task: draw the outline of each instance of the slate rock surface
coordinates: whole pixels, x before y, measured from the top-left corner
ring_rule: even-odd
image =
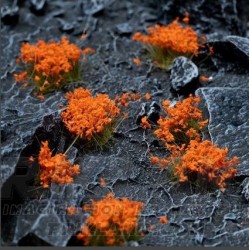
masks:
[[[249,57],[249,41],[248,39],[244,37],[234,36],[227,36],[226,35],[225,40],[230,42],[234,45],[235,45],[236,48],[240,50],[248,57]]]
[[[186,10],[190,10],[192,27],[201,34],[210,35],[219,34],[223,38],[231,34],[246,37],[247,32],[248,12],[247,4],[242,0],[224,1],[196,0],[192,1],[166,0],[155,1],[143,0],[134,1],[92,0],[85,1],[59,0],[48,1],[40,15],[30,8],[30,1],[18,0],[19,18],[16,25],[1,25],[1,50],[0,57],[2,74],[1,79],[1,103],[2,121],[1,125],[2,147],[2,173],[4,180],[1,191],[2,207],[7,209],[3,215],[1,235],[3,245],[34,246],[48,245],[53,246],[83,246],[73,236],[85,221],[87,215],[68,216],[65,212],[67,206],[76,206],[81,209],[82,205],[89,203],[90,199],[99,200],[112,191],[118,199],[124,197],[143,202],[145,206],[139,224],[141,229],[147,232],[144,238],[139,242],[131,242],[126,245],[143,246],[248,246],[248,220],[247,185],[245,168],[241,167],[243,174],[229,182],[225,192],[197,187],[188,183],[182,184],[172,182],[167,172],[152,166],[149,160],[150,154],[165,157],[169,154],[161,146],[153,134],[154,129],[144,130],[135,123],[141,103],[145,104],[143,114],[148,115],[152,107],[152,114],[158,114],[158,108],[153,103],[159,104],[164,100],[177,101],[179,97],[174,97],[170,90],[170,73],[155,68],[145,55],[141,45],[132,41],[132,34],[138,31],[144,32],[146,28],[156,23],[165,24],[184,15]],[[138,92],[143,96],[147,93],[151,93],[151,101],[132,101],[127,109],[128,117],[119,126],[107,149],[101,151],[98,147],[90,151],[86,151],[77,144],[68,151],[68,159],[81,167],[81,174],[75,178],[75,184],[62,186],[53,185],[45,190],[39,187],[37,182],[38,164],[29,165],[28,158],[32,155],[35,159],[39,153],[41,141],[48,140],[53,153],[63,153],[74,140],[65,130],[60,120],[60,106],[65,103],[65,92],[81,86],[92,90],[93,94],[106,93],[113,97],[128,90]],[[94,55],[90,55],[83,69],[83,81],[72,84],[57,92],[48,95],[43,102],[34,96],[31,88],[24,89],[13,81],[13,73],[20,71],[14,59],[19,55],[22,42],[36,43],[40,38],[46,41],[59,39],[64,35],[81,48],[92,47],[97,51]],[[248,56],[242,50],[242,46],[224,40],[220,45],[221,51],[215,49],[214,61],[218,64],[197,64],[200,74],[213,77],[213,81],[204,84],[207,88],[220,87],[235,90],[248,88],[248,69],[244,66]],[[128,23],[132,30],[130,34],[117,33],[117,25]],[[30,212],[25,213],[11,212],[11,206],[24,210],[30,208]],[[233,60],[229,61],[227,54],[228,48],[236,51]],[[169,219],[167,224],[159,224],[159,217],[165,215]],[[134,57],[141,58],[141,66],[133,65]],[[9,6],[9,0],[1,0],[2,6]],[[100,178],[104,178],[106,183],[103,188],[100,184]],[[209,118],[210,112],[205,104],[204,110]],[[150,225],[156,225],[155,229],[149,230]],[[86,34],[86,39],[81,39],[82,33]],[[212,139],[216,140],[216,133]]]
[[[10,6],[12,7],[7,6],[3,6],[2,8],[1,6],[1,19],[4,24],[9,25],[13,25],[17,23],[19,18],[19,7],[17,6]]]
[[[242,194],[244,198],[248,201],[249,201],[249,177],[248,177],[246,178],[245,178],[241,185],[242,189]]]
[[[18,92],[9,99],[7,100],[5,95],[5,91],[2,91],[4,101],[5,99],[4,105],[2,105],[2,109],[1,134],[2,138],[1,149],[1,171],[2,183],[4,183],[14,172],[17,163],[24,147],[28,145],[32,142],[32,138],[37,128],[42,125],[43,119],[46,115],[52,114],[58,110],[58,104],[63,100],[63,96],[61,94],[57,94],[49,98],[44,102],[34,97],[28,96],[24,96],[25,91]],[[19,87],[14,85],[13,90]]]
[[[238,170],[237,175],[249,175],[249,163],[248,159],[249,157],[248,146],[249,136],[248,132],[249,126],[249,114],[248,93],[248,89],[236,88],[217,88],[201,88],[196,91],[197,95],[201,96],[202,100],[204,101],[208,111],[209,117],[208,132],[213,143],[218,145],[223,148],[227,147],[229,150],[229,156],[238,156],[240,162],[238,166]]]
[[[32,234],[52,245],[57,246],[66,246],[71,236],[75,234],[81,227],[81,222],[84,218],[84,214],[81,210],[76,214],[72,216],[67,214],[67,208],[72,206],[73,207],[79,206],[81,200],[84,196],[84,191],[81,185],[75,184],[69,184],[62,186],[52,184],[50,190],[50,194],[47,199],[35,200],[37,199],[32,200],[23,206],[19,213],[18,219],[16,225],[15,232],[13,240],[13,244],[15,244],[27,235]]]
[[[223,36],[219,38],[208,38],[208,44],[213,47],[214,52],[215,53],[211,55],[211,59],[215,67],[220,71],[229,72],[233,72],[233,71],[237,72],[241,74],[249,72],[248,71],[249,49],[249,42],[248,38],[244,37],[236,36]]]

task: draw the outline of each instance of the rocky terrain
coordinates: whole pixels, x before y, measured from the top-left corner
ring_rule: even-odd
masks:
[[[248,195],[248,138],[249,122],[248,85],[249,81],[248,68],[249,53],[248,42],[248,8],[244,0],[223,1],[195,0],[191,1],[169,0],[152,1],[144,0],[119,1],[115,0],[49,0],[1,0],[1,117],[1,206],[2,218],[1,243],[5,246],[42,246],[46,245],[57,246],[82,245],[75,237],[87,215],[83,213],[73,216],[67,215],[66,208],[70,206],[81,206],[90,199],[100,199],[111,190],[118,198],[127,197],[133,200],[142,201],[145,205],[140,221],[141,229],[146,230],[151,225],[157,225],[138,242],[127,243],[132,245],[151,246],[248,246]],[[157,107],[153,112],[161,114],[160,102],[166,99],[175,100],[186,97],[191,93],[199,95],[202,101],[201,106],[205,116],[210,120],[203,137],[222,147],[228,147],[230,156],[238,156],[240,161],[236,177],[228,183],[225,191],[215,190],[200,190],[189,184],[172,183],[167,177],[167,173],[151,165],[149,159],[149,152],[164,155],[164,150],[159,144],[152,130],[144,130],[138,126],[138,116],[146,109],[146,115],[152,107]],[[38,155],[41,141],[49,140],[54,147],[54,152],[64,152],[71,142],[62,132],[62,123],[60,119],[60,105],[65,103],[65,93],[79,86],[92,89],[94,93],[107,93],[113,98],[118,94],[128,91],[151,94],[151,100],[141,102],[135,101],[130,103],[128,110],[129,118],[120,124],[108,148],[102,151],[98,149],[84,152],[73,146],[69,152],[71,160],[79,164],[82,170],[80,175],[76,177],[75,183],[61,186],[54,184],[47,190],[36,187],[35,180],[38,169],[37,162],[30,166],[28,157]],[[83,83],[76,83],[55,93],[49,94],[43,102],[32,94],[32,87],[24,88],[14,80],[13,73],[19,70],[15,61],[20,52],[21,42],[35,43],[40,39],[47,40],[59,40],[64,34],[70,41],[82,47],[93,47],[97,52],[90,56],[84,67]],[[190,12],[190,24],[198,33],[206,35],[208,44],[214,47],[214,55],[201,54],[192,64],[189,70],[182,69],[182,59],[175,63],[170,71],[165,71],[155,67],[147,57],[145,51],[140,44],[133,41],[131,36],[138,31],[142,32],[156,23],[168,24],[178,16],[184,16],[186,10]],[[211,78],[208,82],[200,82],[197,77],[203,74]],[[158,218],[165,214],[168,219],[168,224],[160,224]],[[143,63],[139,66],[134,64],[132,59],[139,57]],[[100,178],[106,179],[106,187],[101,187],[99,183]],[[82,33],[88,34],[85,40],[80,39]]]

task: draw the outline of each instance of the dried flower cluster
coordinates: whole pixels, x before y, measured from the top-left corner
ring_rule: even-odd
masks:
[[[115,101],[111,100],[107,94],[97,94],[96,96],[92,96],[90,90],[84,89],[80,87],[72,92],[67,92],[66,97],[68,100],[68,104],[65,111],[61,113],[62,119],[68,130],[72,133],[88,140],[92,139],[94,135],[102,133],[107,126],[112,124],[114,120],[118,115],[120,113],[120,109],[116,106]]]
[[[174,106],[169,105],[172,103],[170,101],[166,100],[162,102],[162,106],[166,116],[159,119],[158,122],[159,127],[154,133],[158,138],[164,142],[167,149],[174,151],[183,149],[188,144],[190,140],[200,140],[200,134],[201,130],[205,127],[208,121],[202,119],[202,111],[198,107],[200,100],[200,96],[194,97],[190,96],[182,101],[178,101]]]
[[[228,148],[221,149],[216,146],[212,144],[212,142],[207,140],[200,142],[194,141],[196,140],[191,140],[186,151],[181,156],[178,161],[173,161],[173,166],[175,170],[175,173],[181,183],[189,180],[189,176],[196,175],[199,180],[208,180],[209,183],[212,183],[222,189],[226,186],[225,181],[234,177],[237,171],[235,166],[238,162],[238,158],[234,157],[230,160],[227,155],[228,153]]]
[[[80,59],[82,52],[75,44],[71,44],[65,36],[59,42],[55,42],[51,41],[47,43],[41,39],[38,43],[34,45],[27,43],[23,43],[21,49],[21,55],[17,58],[17,62],[24,67],[24,71],[19,74],[15,74],[14,77],[16,81],[26,81],[30,83],[35,83],[38,92],[42,93],[46,93],[53,90],[60,88],[64,84],[68,82],[78,80],[80,76],[79,67],[78,63]]]
[[[169,158],[160,158],[153,155],[150,160],[152,164],[156,164],[164,169],[168,168],[172,173],[181,182],[190,181],[194,176],[197,182],[207,181],[209,183],[222,189],[226,186],[225,181],[235,176],[236,170],[235,166],[238,162],[238,158],[234,157],[230,160],[227,155],[229,149],[221,149],[211,143],[213,142],[206,140],[201,142],[201,131],[207,123],[208,121],[202,119],[202,111],[196,106],[200,103],[200,98],[191,96],[181,102],[177,102],[174,106],[170,107],[170,101],[163,101],[163,108],[167,116],[158,120],[159,128],[154,132],[156,136],[164,142],[167,149],[171,151]]]
[[[189,21],[189,13],[186,13],[185,18],[181,21],[186,24],[181,24],[178,18],[168,25],[167,26],[157,25],[148,28],[148,35],[145,35],[139,32],[135,33],[133,37],[133,41],[138,41],[144,43],[147,47],[153,59],[158,63],[160,67],[164,68],[168,68],[173,59],[177,56],[182,55],[189,57],[193,55],[197,56],[199,50],[200,44],[199,37],[195,31],[189,26],[187,24]],[[201,39],[204,40],[204,37]]]
[[[135,101],[139,100],[139,101],[141,100],[141,96],[140,93],[128,92],[126,92],[121,95],[122,96],[118,95],[116,96],[115,100],[119,106],[127,107],[129,106],[129,102],[131,101]]]
[[[142,117],[141,121],[140,126],[145,129],[151,129],[151,125],[148,121],[146,116],[145,116],[143,117]]]
[[[48,141],[44,141],[46,142],[42,142],[42,146],[40,150],[38,158],[38,162],[40,167],[40,183],[44,188],[48,188],[50,183],[53,182],[61,184],[68,183],[72,183],[73,181],[73,176],[79,174],[80,172],[80,166],[78,165],[73,165],[68,161],[66,159],[66,155],[61,153],[54,156],[52,156],[52,153],[48,145]]]
[[[86,222],[86,225],[83,226],[81,232],[77,236],[78,239],[83,241],[83,245],[109,245],[107,246],[122,245],[125,241],[134,240],[141,236],[140,235],[137,228],[138,226],[138,221],[140,213],[143,207],[143,203],[135,201],[132,201],[126,198],[120,200],[115,198],[113,194],[110,193],[103,199],[99,201],[92,201],[92,205],[85,205],[84,210],[89,212],[90,214]]]

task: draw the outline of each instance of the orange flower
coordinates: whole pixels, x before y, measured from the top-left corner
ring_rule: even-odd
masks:
[[[34,81],[39,82],[41,79],[37,74],[34,78]]]
[[[154,156],[150,157],[150,160],[151,164],[158,164],[160,160],[158,157]]]
[[[91,213],[86,222],[86,225],[82,228],[81,233],[76,237],[83,241],[84,245],[88,245],[90,242],[94,242],[96,236],[100,239],[100,235],[104,241],[104,245],[108,245],[110,246],[123,244],[126,239],[137,230],[138,222],[138,217],[144,205],[140,202],[132,201],[126,198],[124,198],[121,200],[115,198],[113,194],[110,193],[103,199],[99,201],[92,201],[92,204],[84,209]],[[94,243],[98,245],[98,241]],[[97,235],[94,233],[98,233]]]
[[[38,98],[43,101],[45,98],[46,97],[42,94],[40,94],[36,96],[38,97]]]
[[[151,225],[149,226],[148,226],[147,230],[150,231],[154,230],[156,227],[155,225]]]
[[[70,44],[67,38],[63,37],[59,42],[54,42],[52,41],[47,43],[43,40],[39,40],[37,44],[33,45],[28,43],[23,43],[21,49],[21,54],[18,59],[17,62],[25,65],[22,73],[13,75],[17,81],[23,81],[29,78],[29,81],[34,81],[39,90],[46,79],[50,84],[50,89],[56,89],[68,81],[70,72],[77,69],[77,65],[80,59],[82,53],[80,49],[75,44]],[[47,89],[40,91],[45,93]]]
[[[203,75],[199,77],[199,80],[203,82],[208,82],[209,80],[209,78]]]
[[[40,184],[45,188],[49,187],[49,184],[52,182],[64,184],[65,183],[72,183],[74,179],[71,177],[80,173],[80,166],[78,165],[72,165],[70,162],[66,161],[66,155],[61,153],[54,156],[53,157],[50,149],[48,145],[48,141],[44,141],[46,142],[42,142],[42,146],[40,150],[38,158],[38,162],[40,167]]]
[[[168,220],[166,216],[162,216],[163,217],[160,217],[159,221],[161,222],[159,223],[166,224]]]
[[[134,58],[133,61],[135,65],[140,65],[141,63],[140,59],[138,58]]]
[[[170,101],[163,101],[162,103],[163,109],[166,114],[166,117],[161,117],[158,121],[159,127],[154,133],[158,138],[164,142],[167,149],[172,150],[183,150],[185,145],[188,145],[189,141],[192,139],[200,140],[200,132],[203,127],[205,127],[208,121],[206,120],[202,120],[202,111],[197,107],[200,101],[200,96],[194,97],[190,96],[182,101],[178,101],[174,107],[170,106]]]
[[[140,102],[141,95],[140,97],[140,93],[126,92],[127,93],[123,93],[120,97],[118,94],[116,97],[116,102],[119,103],[117,104],[121,106],[128,107],[129,105],[129,101],[135,101],[139,100]]]
[[[30,85],[26,82],[25,81],[22,85],[22,89],[23,87],[24,89],[28,87]]]
[[[83,32],[81,36],[80,37],[81,40],[85,40],[87,38],[87,34]]]
[[[89,245],[90,241],[90,240],[92,236],[91,232],[88,226],[84,226],[81,228],[81,232],[77,234],[77,239],[83,241],[84,245]]]
[[[140,102],[141,95],[140,97],[140,93],[136,93],[130,92],[127,94],[129,95],[129,99],[133,100],[131,101],[135,101],[139,100]]]
[[[104,187],[106,184],[105,179],[104,178],[100,178],[100,186]]]
[[[155,25],[154,27],[148,27],[148,35],[144,35],[138,32],[133,35],[133,40],[159,47],[165,50],[168,50],[178,54],[189,54],[197,56],[199,47],[198,40],[198,36],[194,30],[189,26],[183,26],[179,24],[178,20],[173,21],[173,22],[166,26]],[[185,21],[189,20],[187,15],[184,20]]]
[[[29,163],[32,164],[34,163],[35,159],[33,156],[30,156],[28,160]]]
[[[68,207],[67,210],[67,214],[72,215],[79,213],[78,212],[78,208],[74,207]]]
[[[210,45],[209,50],[210,55],[213,55],[214,54],[214,50],[212,46],[211,47]]]
[[[16,82],[21,82],[25,80],[28,76],[27,72],[22,72],[19,74],[14,74],[14,78]]]
[[[238,164],[238,158],[234,157],[230,160],[227,155],[228,151],[227,149],[220,149],[210,141],[206,140],[202,142],[198,142],[195,140],[191,140],[188,146],[186,151],[182,155],[179,161],[174,162],[173,166],[175,170],[175,174],[179,179],[180,182],[188,181],[189,176],[193,174],[197,174],[197,179],[206,179],[210,183],[214,184],[220,188],[224,188],[226,184],[225,183],[226,180],[234,177],[237,171],[234,165]]]
[[[62,119],[68,130],[72,133],[80,136],[80,138],[86,138],[87,140],[91,140],[95,134],[102,133],[106,126],[110,125],[113,121],[118,115],[120,111],[118,107],[116,106],[114,101],[110,99],[108,95],[104,94],[98,94],[95,96],[91,96],[91,91],[84,89],[81,87],[71,92],[67,93],[66,97],[68,100],[68,104],[65,111],[61,113]]]
[[[146,116],[145,116],[141,119],[141,123],[140,126],[145,129],[151,129],[151,125],[148,121]]]
[[[96,53],[95,49],[88,47],[84,49],[83,50],[83,54],[87,55],[88,54],[92,54]]]
[[[128,102],[128,93],[123,93],[121,97],[120,104],[125,107],[128,107],[129,103]]]
[[[182,22],[183,22],[187,24],[188,24],[190,20],[190,16],[189,12],[185,12],[185,16],[182,20]]]
[[[147,94],[146,92],[145,97],[146,100],[150,100],[151,98],[151,96],[148,92]]]

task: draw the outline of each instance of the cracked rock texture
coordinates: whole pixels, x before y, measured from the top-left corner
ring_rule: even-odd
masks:
[[[201,98],[205,101],[207,109],[209,114],[209,118],[208,131],[212,142],[224,148],[227,147],[229,150],[229,156],[235,156],[239,157],[240,162],[238,166],[238,170],[237,175],[249,175],[249,165],[248,158],[249,160],[248,144],[249,138],[248,134],[249,124],[249,118],[248,89],[240,88],[201,88],[196,91],[196,94],[201,96]]]
[[[91,199],[99,200],[111,191],[119,198],[126,197],[133,200],[142,201],[145,205],[139,224],[141,229],[148,233],[139,242],[126,243],[131,246],[248,246],[248,139],[248,43],[248,8],[243,0],[224,1],[196,0],[192,1],[170,0],[130,0],[126,1],[104,0],[57,0],[49,1],[43,0],[15,1],[1,0],[1,51],[0,58],[2,74],[1,79],[1,174],[2,178],[1,199],[2,222],[1,241],[3,246],[71,246],[82,245],[75,236],[88,215],[81,211],[72,217],[66,213],[67,206],[75,206],[80,208]],[[208,128],[204,136],[223,147],[228,146],[230,154],[240,157],[238,176],[229,182],[224,192],[206,187],[197,187],[189,183],[181,184],[171,181],[167,172],[152,166],[149,160],[150,154],[164,157],[168,154],[153,134],[153,129],[144,131],[139,125],[141,117],[146,115],[154,125],[162,113],[161,106],[162,100],[169,99],[174,102],[194,92],[198,85],[193,89],[187,88],[184,95],[175,96],[171,91],[170,73],[154,67],[146,55],[142,45],[132,41],[132,36],[136,31],[144,32],[146,28],[156,23],[167,24],[178,16],[183,17],[187,9],[190,13],[190,23],[196,31],[208,37],[208,45],[214,45],[214,55],[205,54],[194,62],[200,74],[212,78],[209,82],[201,83],[197,94],[201,95],[204,113],[210,120]],[[62,124],[60,117],[60,106],[65,103],[65,92],[80,86],[92,89],[93,93],[106,93],[113,97],[126,91],[140,92],[142,96],[149,92],[151,96],[151,100],[132,101],[127,109],[128,117],[119,126],[108,146],[105,150],[95,149],[87,150],[76,143],[68,152],[69,160],[80,165],[81,174],[75,178],[75,184],[61,185],[52,184],[48,189],[42,189],[37,181],[39,167],[36,160],[32,165],[28,161],[29,156],[38,157],[41,141],[48,140],[54,154],[65,152],[73,140]],[[25,89],[13,80],[13,73],[21,71],[14,59],[19,55],[21,42],[36,43],[39,39],[58,41],[63,35],[81,48],[92,47],[97,51],[85,62],[82,82],[72,84],[55,93],[49,94],[43,102],[34,96],[32,86]],[[159,217],[166,215],[168,219],[168,224],[159,224]],[[139,67],[133,63],[133,58],[140,58],[142,62]],[[100,178],[105,178],[106,186],[100,186]],[[86,40],[81,39],[82,33],[86,34]],[[155,229],[149,230],[151,225],[155,225]]]

